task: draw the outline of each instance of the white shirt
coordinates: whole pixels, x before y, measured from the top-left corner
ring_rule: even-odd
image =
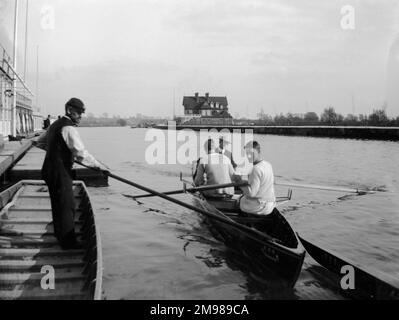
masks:
[[[247,189],[244,193],[246,195],[250,198],[255,198],[261,201],[270,202],[275,202],[274,183],[274,176],[272,167],[270,163],[266,161],[262,160],[254,166],[248,178],[249,185]]]
[[[75,159],[84,164],[91,167],[100,167],[101,165],[86,149],[84,145],[76,128],[72,126],[63,126],[61,133],[66,144],[72,153]]]
[[[244,195],[241,199],[240,204],[240,208],[245,212],[259,214],[268,214],[272,212],[275,206],[276,202],[274,187],[274,178],[272,166],[269,162],[264,160],[253,166],[252,172],[249,175],[248,180],[249,186],[243,188]]]
[[[86,149],[83,143],[77,130],[74,126],[63,126],[61,133],[63,138],[66,144],[72,153],[75,159],[87,166],[94,167],[101,167],[101,165]],[[37,147],[42,148],[46,148],[47,134],[47,130],[38,140]],[[69,117],[65,116],[63,117],[70,119]]]
[[[196,186],[206,185],[210,185],[230,183],[232,182],[231,178],[234,174],[234,170],[229,159],[224,155],[214,152],[200,159],[196,175],[194,178],[194,182]],[[219,194],[223,193],[228,194],[234,194],[234,187],[228,188],[223,188],[212,190],[205,191],[204,194],[210,196],[215,194]]]

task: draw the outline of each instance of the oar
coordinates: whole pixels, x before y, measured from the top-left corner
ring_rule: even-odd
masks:
[[[312,185],[306,184],[301,184],[289,182],[275,182],[275,185],[283,186],[287,186],[297,188],[315,189],[319,190],[332,191],[342,192],[351,193],[356,193],[360,195],[369,193],[371,194],[375,193],[374,191],[357,189],[346,188],[329,186]]]
[[[248,182],[244,182],[240,183],[230,183],[214,185],[208,185],[177,190],[162,192],[162,193],[166,195],[170,195],[179,194],[187,192],[194,193],[192,192],[202,191],[213,190],[221,188],[236,187],[243,187],[248,186]],[[156,196],[153,194],[145,194],[141,195],[133,196],[128,196],[131,197],[135,199],[140,198],[151,197]]]
[[[89,167],[80,162],[74,161],[78,164],[89,169],[99,172],[101,172],[105,175],[114,179],[152,194],[186,208],[199,213],[203,214],[203,215],[218,221],[234,227],[242,231],[247,232],[249,237],[251,237],[251,234],[255,234],[259,237],[264,238],[268,240],[274,240],[273,238],[257,230],[238,223],[223,214],[219,215],[203,210],[199,208],[176,199],[157,191],[141,185],[134,182],[118,176],[108,171],[97,168]],[[256,237],[252,237],[256,240]]]

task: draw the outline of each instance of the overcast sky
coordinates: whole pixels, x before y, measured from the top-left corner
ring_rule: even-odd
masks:
[[[173,114],[174,94],[177,113],[182,113],[182,96],[195,93],[227,96],[231,113],[243,116],[255,116],[261,108],[272,115],[282,112],[303,113],[310,110],[318,113],[331,104],[339,113],[368,113],[388,101],[388,114],[399,116],[399,90],[394,90],[399,84],[399,9],[397,0],[363,0],[359,1],[319,0],[145,0],[29,0],[28,61],[28,85],[35,90],[36,49],[39,45],[40,64],[39,102],[45,113],[60,114],[67,99],[75,95],[84,100],[89,111],[99,115],[105,113],[126,116],[138,113],[167,116]],[[0,0],[0,42],[12,54],[14,0]],[[352,5],[355,10],[355,30],[345,30],[341,28],[342,5]],[[23,70],[25,0],[20,0],[19,71]],[[52,27],[51,10],[55,13]]]

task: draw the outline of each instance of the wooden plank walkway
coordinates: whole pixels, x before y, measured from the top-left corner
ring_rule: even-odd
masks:
[[[3,147],[0,151],[0,175],[3,175],[18,158],[19,158],[31,147],[32,143],[30,140],[21,140],[23,141],[18,141],[6,142]]]
[[[12,182],[17,182],[21,180],[32,179],[41,179],[41,170],[45,155],[45,151],[42,150],[36,147],[32,147],[25,155],[21,160],[17,162],[10,172],[8,178]],[[108,186],[108,178],[102,174],[75,164],[73,171],[73,180],[83,180],[87,186],[91,186],[98,187]]]

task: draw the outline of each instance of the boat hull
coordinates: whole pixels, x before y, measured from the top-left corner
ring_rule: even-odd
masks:
[[[290,243],[289,247],[280,242],[260,236],[257,232],[252,233],[239,230],[233,226],[227,224],[210,218],[206,219],[213,230],[217,233],[216,237],[220,237],[227,246],[236,250],[246,259],[254,272],[261,277],[268,274],[272,271],[279,275],[286,281],[289,286],[294,286],[299,276],[303,263],[306,252],[298,240],[296,235],[282,215],[276,209],[275,216],[275,220],[281,227],[281,231],[286,233],[289,239],[285,239]],[[218,203],[222,208],[227,207],[221,201],[207,201],[200,193],[193,196],[196,203],[202,209],[212,213],[227,216],[237,222],[251,226],[255,225],[252,223],[248,223],[248,218],[242,217],[231,209],[223,212],[217,209]]]
[[[55,237],[48,188],[42,180],[25,180],[19,182],[6,190],[0,193],[0,299],[13,300],[34,300],[38,299],[49,300],[99,300],[102,296],[102,261],[101,242],[96,224],[95,217],[86,186],[80,181],[74,181],[73,185],[75,200],[77,206],[75,218],[75,230],[82,245],[81,249],[63,250]]]

